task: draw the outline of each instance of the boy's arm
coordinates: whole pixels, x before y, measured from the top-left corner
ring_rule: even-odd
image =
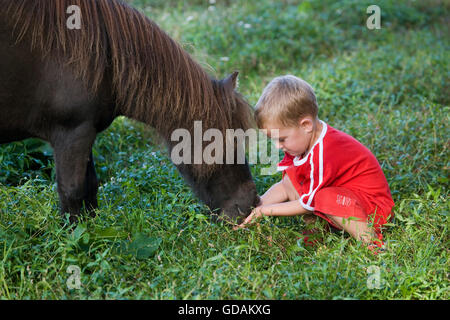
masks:
[[[292,200],[294,201],[289,201],[281,203],[272,204],[258,207],[253,210],[249,216],[245,219],[243,223],[234,228],[241,228],[253,220],[263,215],[272,216],[290,216],[301,215],[311,213],[311,211],[307,210],[301,205],[299,200]]]
[[[290,216],[301,215],[311,213],[311,211],[307,210],[301,205],[299,200],[294,200],[292,201],[288,201],[286,202],[267,205],[256,208],[255,210],[259,210],[260,214],[258,215],[275,216]]]

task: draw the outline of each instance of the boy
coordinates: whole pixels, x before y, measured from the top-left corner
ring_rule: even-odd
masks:
[[[313,223],[316,216],[323,218],[333,227],[345,230],[353,237],[367,244],[381,246],[382,242],[381,226],[390,218],[394,204],[387,181],[375,156],[364,146],[352,137],[330,126],[318,118],[318,108],[314,91],[308,83],[301,79],[291,75],[286,75],[272,80],[264,90],[256,106],[255,116],[259,128],[266,129],[268,135],[285,154],[283,159],[278,165],[278,170],[282,172],[282,180],[274,185],[262,196],[259,204],[239,227],[243,227],[261,215],[274,216],[286,216],[303,215],[305,223]]]

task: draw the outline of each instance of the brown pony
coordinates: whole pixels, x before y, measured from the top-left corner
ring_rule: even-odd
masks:
[[[92,212],[97,206],[97,193],[98,185],[92,154],[92,146],[97,134],[108,127],[116,117],[122,115],[145,123],[154,128],[166,142],[170,152],[175,144],[169,138],[176,128],[184,128],[193,133],[194,121],[202,121],[203,130],[217,128],[225,135],[225,129],[246,129],[252,127],[252,109],[235,90],[237,72],[220,81],[211,78],[184,50],[152,21],[120,0],[0,0],[0,144],[32,137],[49,141],[54,150],[57,181],[62,213],[70,213],[70,221],[75,223],[83,206]],[[222,209],[226,216],[242,220],[259,201],[247,162],[243,164],[178,164],[177,168],[199,198],[212,209]],[[80,30],[67,27],[68,8],[73,5],[79,6],[81,21]]]

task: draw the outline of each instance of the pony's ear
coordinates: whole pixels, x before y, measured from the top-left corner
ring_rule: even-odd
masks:
[[[238,85],[238,78],[239,72],[237,71],[235,71],[224,79],[223,81],[224,85],[225,88],[231,91],[232,90],[236,89]]]

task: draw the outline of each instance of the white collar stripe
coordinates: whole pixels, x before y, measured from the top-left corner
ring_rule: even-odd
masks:
[[[323,143],[322,141],[319,145],[319,182],[317,186],[309,197],[308,200],[308,205],[310,205],[316,192],[321,185],[323,181]]]
[[[309,191],[307,194],[303,194],[301,197],[301,202],[302,200],[302,203],[304,198],[309,196],[313,191],[314,181],[314,166],[313,162],[314,154],[313,150],[311,148],[310,157],[310,164],[311,168],[310,173],[310,186]],[[310,204],[309,198],[308,200],[309,201],[305,204],[309,206]]]
[[[327,131],[327,125],[324,121],[320,120],[319,120],[321,123],[323,127],[320,135],[318,139],[310,150],[306,156],[301,159],[300,160],[298,156],[294,157],[293,162],[295,166],[299,166],[304,164],[306,162],[309,155],[312,152],[316,145],[322,143],[324,137]]]
[[[310,167],[311,165],[310,174],[310,188],[308,193],[301,196],[300,201],[301,205],[306,209],[312,211],[314,210],[314,207],[310,207],[315,194],[321,185],[323,181],[323,137],[326,133],[326,129],[322,130],[322,134],[318,140],[319,148],[319,180],[315,189],[314,186],[314,154],[313,147],[310,152]],[[307,196],[307,203],[304,203],[304,200]]]

